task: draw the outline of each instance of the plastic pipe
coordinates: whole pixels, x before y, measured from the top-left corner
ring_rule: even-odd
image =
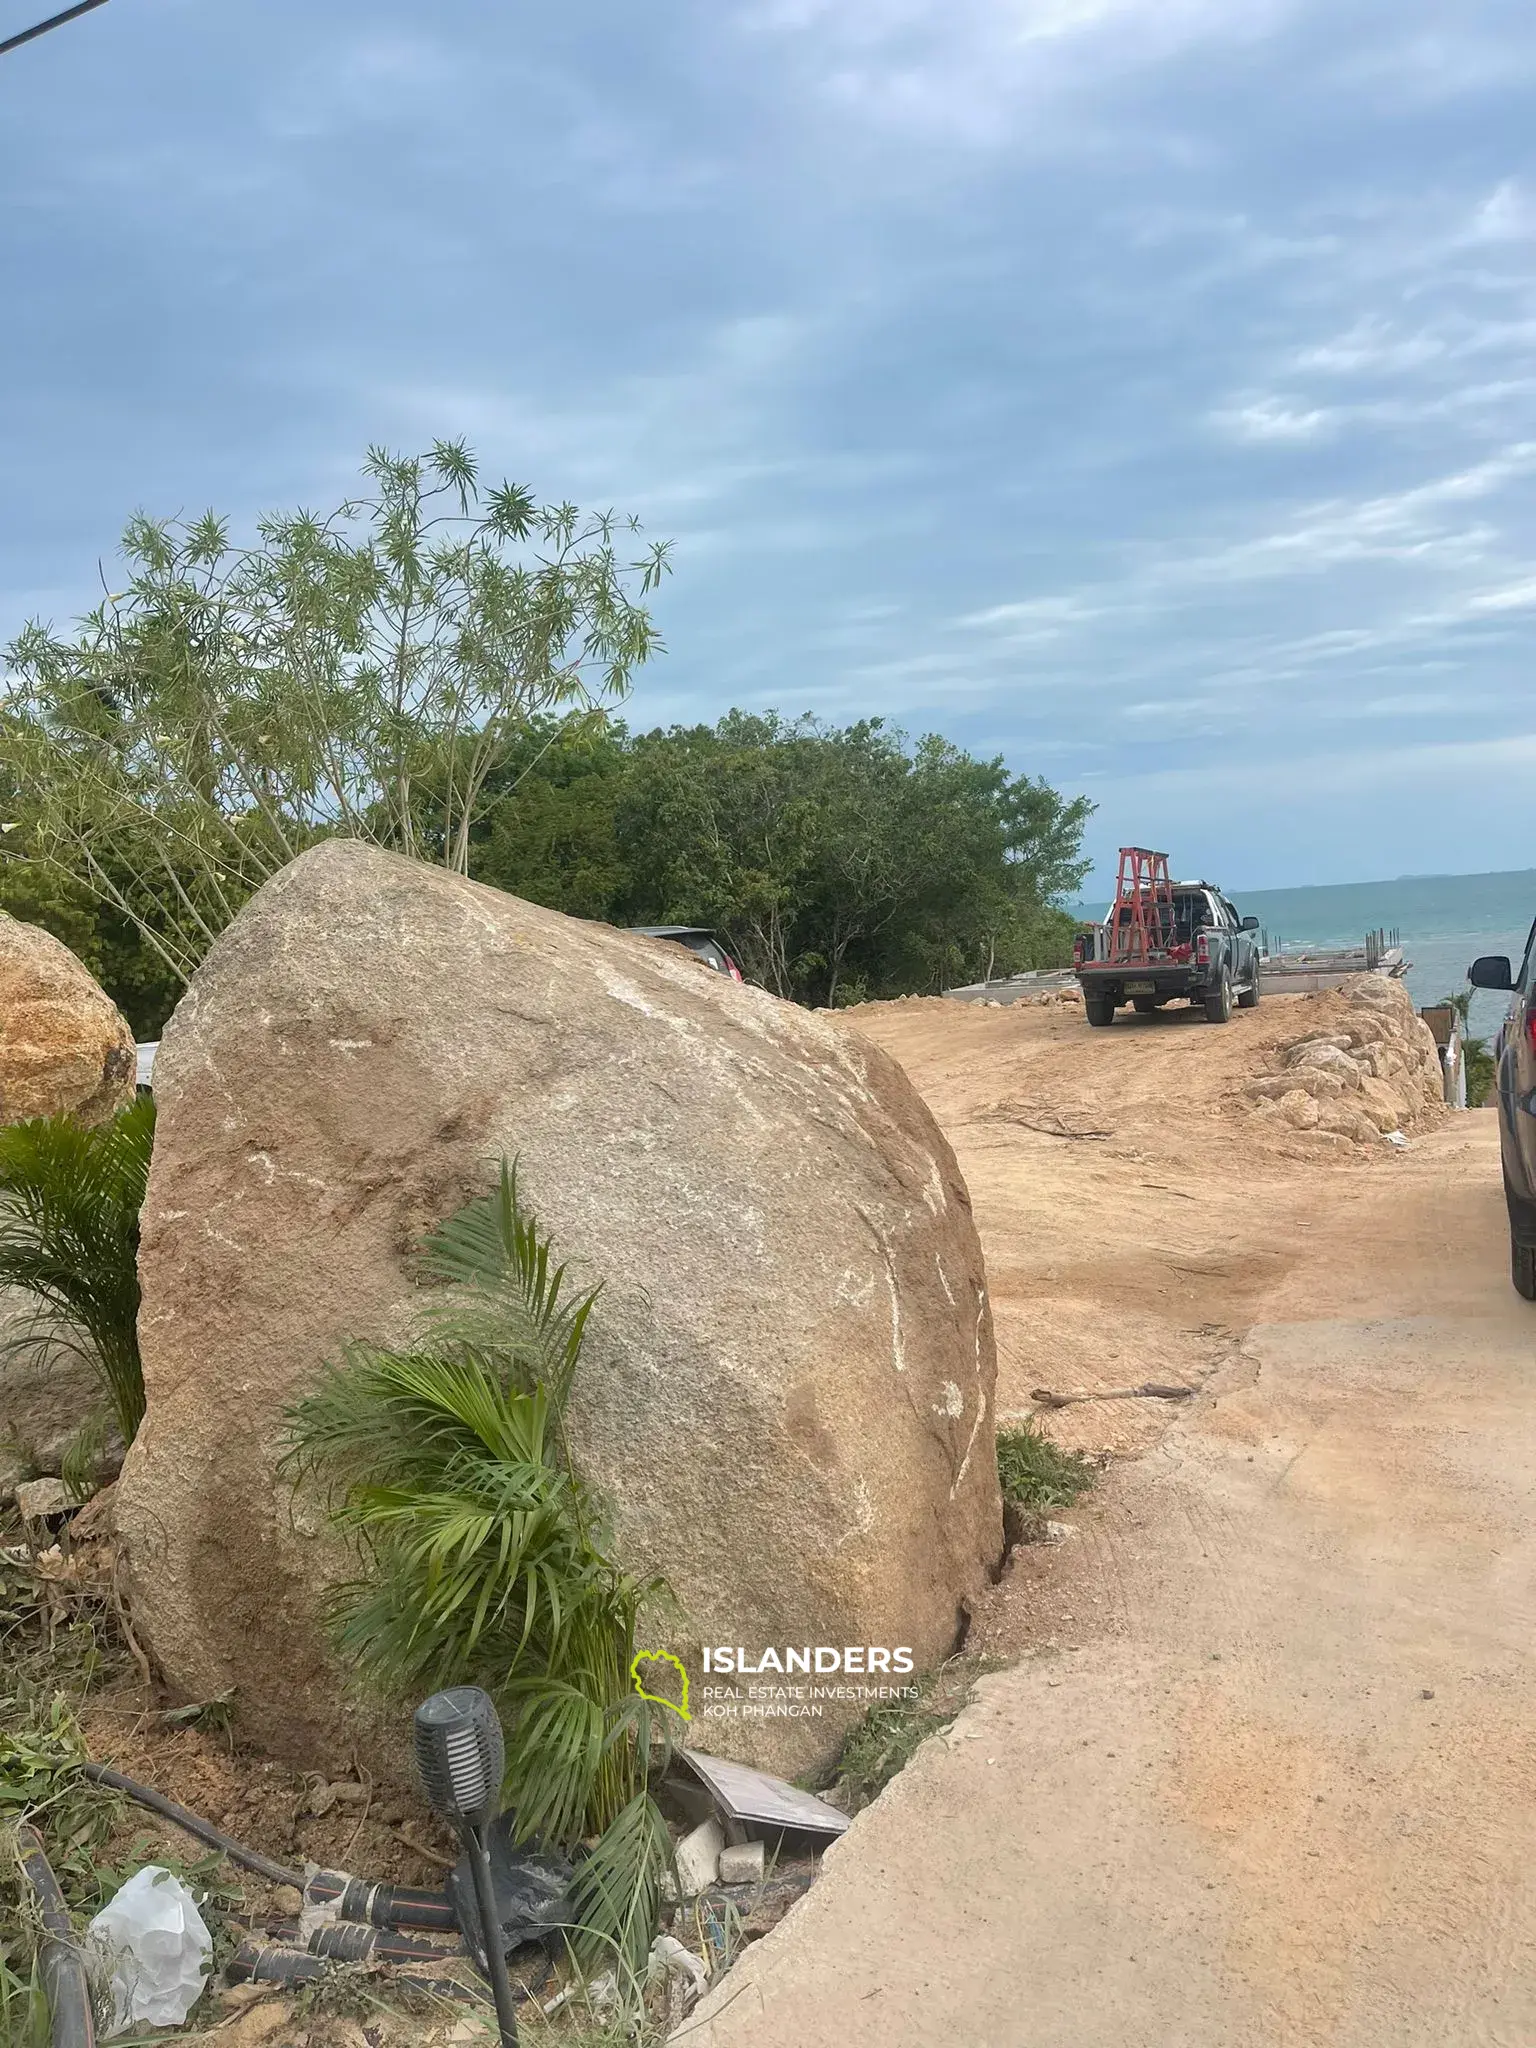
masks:
[[[387,1928],[411,1927],[445,1932],[456,1931],[455,1913],[444,1894],[414,1888],[375,1883],[343,1872],[323,1871],[309,1877],[233,1840],[216,1827],[164,1795],[103,1764],[87,1763],[80,1765],[81,1774],[89,1780],[118,1791],[159,1814],[244,1867],[274,1883],[291,1886],[317,1904],[337,1903],[340,1918]]]
[[[39,1949],[45,1995],[49,2010],[51,2048],[95,2048],[95,2032],[88,1979],[65,1902],[37,1831],[26,1824],[16,1830],[22,1872],[37,1902],[45,1936]]]
[[[245,1982],[296,1984],[312,1983],[330,1974],[336,1965],[304,1951],[271,1944],[248,1941],[242,1944],[226,1966],[225,1975],[230,1984]],[[412,1976],[405,1980],[441,1998],[483,2006],[483,1995],[452,1978],[436,1979]]]
[[[302,1874],[236,1842],[209,1823],[163,1795],[104,1765],[85,1763],[80,1766],[81,1774],[91,1781],[121,1792],[173,1822],[185,1831],[219,1850],[231,1860],[276,1884],[290,1885],[302,1892],[305,1881]]]
[[[411,1888],[376,1883],[341,1872],[323,1870],[314,1874],[302,1888],[311,1904],[337,1903],[339,1918],[385,1928],[406,1927],[456,1933],[458,1925],[451,1905],[444,1894]]]

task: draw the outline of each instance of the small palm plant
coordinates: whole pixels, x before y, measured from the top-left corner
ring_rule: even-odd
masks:
[[[10,1351],[41,1344],[46,1353],[72,1354],[87,1361],[99,1376],[116,1426],[125,1444],[131,1442],[144,1415],[145,1396],[137,1333],[139,1218],[146,1188],[154,1128],[154,1106],[147,1094],[105,1125],[84,1129],[65,1114],[0,1127],[0,1285],[21,1289],[33,1298],[33,1312],[3,1348]]]
[[[626,1574],[614,1563],[606,1519],[572,1464],[564,1419],[595,1291],[576,1298],[518,1194],[515,1170],[504,1162],[496,1188],[436,1228],[423,1243],[424,1276],[445,1284],[426,1313],[418,1346],[401,1351],[354,1343],[289,1415],[289,1474],[314,1474],[329,1490],[333,1519],[358,1547],[362,1570],[334,1594],[331,1619],[336,1646],[363,1678],[397,1698],[466,1682],[486,1688],[508,1722],[505,1795],[519,1840],[535,1837],[566,1847],[598,1837],[578,1869],[575,1907],[588,1953],[613,1948],[638,1974],[653,1936],[671,1840],[647,1788],[654,1724],[629,1678],[641,1608],[666,1589]]]

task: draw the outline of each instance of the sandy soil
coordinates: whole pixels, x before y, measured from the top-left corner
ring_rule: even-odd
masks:
[[[1385,1143],[1369,1151],[1260,1116],[1242,1094],[1243,1085],[1275,1065],[1277,1048],[1305,1033],[1333,1029],[1350,1014],[1342,996],[1272,998],[1221,1028],[1180,1007],[1145,1018],[1122,1012],[1108,1031],[1088,1029],[1080,1007],[986,1009],[935,999],[866,1005],[848,1016],[902,1062],[949,1137],[969,1186],[987,1260],[998,1343],[1000,1423],[1031,1412],[1033,1388],[1085,1392],[1154,1380],[1197,1383],[1227,1356],[1265,1297],[1315,1245],[1319,1175],[1392,1174],[1404,1159]],[[1157,1440],[1168,1417],[1150,1404],[1094,1405],[1062,1412],[1052,1432],[1077,1447],[1126,1451]],[[1439,1119],[1420,1117],[1406,1126],[1418,1131]]]
[[[1051,1426],[1118,1454],[1067,1543],[1021,1551],[977,1628],[978,1645],[1016,1657],[947,1735],[931,1742],[829,1856],[817,1888],[728,1978],[682,2036],[695,2048],[959,2044],[958,2048],[1518,2048],[1536,2039],[1536,1699],[1527,1652],[1536,1606],[1536,1314],[1510,1290],[1492,1114],[1424,1120],[1408,1149],[1321,1146],[1242,1106],[1242,1086],[1320,998],[1271,1001],[1222,1030],[1176,1014],[1092,1033],[1077,1012],[964,1011],[938,1003],[881,1006],[857,1017],[905,1062],[950,1135],[972,1188],[998,1309],[1001,1410],[1027,1409],[1032,1386],[1084,1388],[1190,1375],[1203,1392],[1174,1410],[1145,1401],[1067,1409]],[[1052,1137],[1029,1126],[1055,1122],[1109,1136]]]

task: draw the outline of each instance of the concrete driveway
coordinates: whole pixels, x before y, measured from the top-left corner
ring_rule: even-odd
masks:
[[[933,1740],[833,1852],[815,1889],[772,1936],[755,1946],[676,2038],[701,2048],[1281,2048],[1532,2048],[1536,2035],[1536,1706],[1530,1657],[1536,1586],[1536,1312],[1509,1289],[1493,1118],[1476,1114],[1423,1141],[1391,1176],[1334,1176],[1319,1204],[1307,1251],[1266,1299],[1246,1338],[1154,1450],[1111,1471],[1065,1568],[1081,1579],[1074,1608],[1102,1619],[983,1682],[978,1702],[946,1736]]]

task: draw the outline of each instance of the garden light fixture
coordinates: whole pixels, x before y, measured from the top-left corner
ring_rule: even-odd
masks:
[[[492,1988],[503,2048],[517,2048],[517,2027],[500,1921],[496,1906],[486,1834],[498,1813],[505,1756],[503,1734],[493,1702],[482,1689],[463,1685],[434,1694],[417,1709],[414,1719],[415,1758],[423,1789],[434,1813],[460,1830],[473,1880],[486,1968]]]

